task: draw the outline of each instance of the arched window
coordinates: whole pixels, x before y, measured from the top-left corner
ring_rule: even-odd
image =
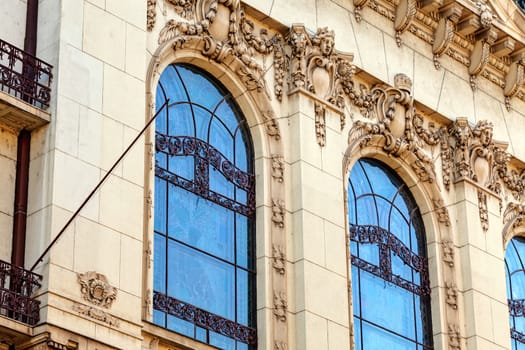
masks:
[[[255,317],[255,255],[254,250],[255,183],[253,172],[253,150],[246,123],[233,98],[219,83],[202,71],[188,65],[175,64],[167,67],[160,78],[156,96],[157,109],[169,99],[168,105],[156,119],[154,247],[154,323],[161,326],[220,348],[236,350],[250,349],[256,344]]]
[[[525,260],[525,238],[521,237],[515,237],[509,242],[506,250],[505,259],[507,286],[507,293],[510,317],[511,336],[512,350],[525,349]]]
[[[419,211],[406,185],[389,169],[379,162],[368,159],[360,159],[351,171],[348,187],[348,209],[350,232],[350,244],[355,350],[386,349],[390,350],[425,349],[433,349],[430,309],[430,293],[424,229]]]

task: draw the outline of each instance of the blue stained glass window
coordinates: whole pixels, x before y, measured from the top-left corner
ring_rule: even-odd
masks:
[[[360,159],[351,171],[348,186],[348,213],[350,228],[350,248],[354,329],[355,350],[411,349],[418,350],[428,350],[433,349],[430,303],[430,294],[424,230],[418,208],[407,187],[392,171],[379,162],[369,159]]]
[[[255,264],[254,243],[255,187],[253,171],[253,150],[246,123],[231,95],[210,76],[191,66],[178,64],[167,67],[160,78],[156,96],[157,110],[170,100],[156,119],[154,250],[154,308],[153,323],[220,348],[230,350],[254,349],[256,343],[255,320]]]
[[[511,337],[511,344],[513,350],[525,349],[525,260],[525,238],[521,237],[514,237],[509,243],[506,250],[505,261],[507,285],[507,293],[510,317]]]

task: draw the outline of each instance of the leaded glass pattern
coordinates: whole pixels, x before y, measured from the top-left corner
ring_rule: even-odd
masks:
[[[252,349],[256,343],[255,316],[254,217],[255,207],[252,145],[245,121],[231,95],[211,77],[190,65],[169,65],[160,77],[156,97],[157,109],[169,99],[168,107],[156,119],[154,250],[154,310],[153,321],[158,325],[220,348],[230,350]]]
[[[348,215],[350,230],[350,247],[355,350],[409,350],[426,350],[433,349],[430,303],[430,295],[425,236],[420,213],[407,187],[398,176],[380,162],[369,159],[360,159],[351,170],[348,186]]]
[[[506,250],[505,259],[507,290],[507,295],[509,307],[511,335],[512,350],[525,350],[525,268],[524,264],[525,254],[525,238],[521,237],[514,237],[509,243]]]

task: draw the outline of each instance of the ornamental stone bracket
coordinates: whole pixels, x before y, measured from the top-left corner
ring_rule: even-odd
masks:
[[[354,12],[357,23],[362,21],[364,8],[368,7],[377,13],[393,22],[398,47],[402,45],[401,34],[408,32],[425,42],[430,46],[434,59],[435,69],[441,69],[440,57],[447,56],[463,65],[470,76],[471,87],[476,90],[477,84],[477,79],[481,76],[502,89],[507,109],[511,109],[510,101],[513,96],[525,101],[524,72],[525,61],[523,59],[525,42],[522,37],[516,37],[515,30],[510,29],[509,18],[501,18],[497,17],[491,3],[487,0],[468,0],[451,2],[439,0],[354,0]]]
[[[339,115],[341,130],[345,127],[345,114],[343,110],[348,104],[348,94],[353,84],[352,80],[356,69],[352,63],[353,55],[336,51],[334,47],[334,32],[325,27],[318,29],[314,35],[310,35],[303,24],[293,24],[286,38],[285,52],[288,64],[288,96],[300,92],[304,93],[314,100],[314,108],[316,139],[319,146],[323,147],[326,142],[326,113],[328,109]]]

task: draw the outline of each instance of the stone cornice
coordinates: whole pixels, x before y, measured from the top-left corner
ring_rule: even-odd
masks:
[[[365,15],[362,8],[367,7],[393,22],[397,43],[401,47],[406,31],[411,33],[431,46],[434,62],[436,69],[440,69],[442,56],[448,56],[463,65],[470,76],[470,82],[472,89],[476,90],[479,79],[483,78],[498,86],[502,91],[507,109],[511,109],[511,98],[516,97],[525,101],[524,75],[525,61],[525,37],[494,14],[493,6],[485,1],[474,2],[469,0],[447,1],[437,0],[354,0],[356,20],[359,22]]]

